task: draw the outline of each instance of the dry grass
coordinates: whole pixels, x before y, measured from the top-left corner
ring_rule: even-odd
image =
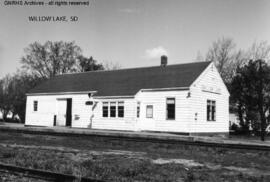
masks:
[[[0,133],[0,161],[4,163],[14,164],[19,166],[53,171],[63,173],[112,181],[210,181],[270,181],[270,152],[249,151],[202,147],[180,145],[160,144],[156,144],[145,142],[141,143],[137,142],[113,140],[106,138],[68,137],[27,135],[14,133],[10,134],[6,133]],[[154,161],[162,161],[164,162],[158,163]],[[191,163],[198,165],[190,165]]]

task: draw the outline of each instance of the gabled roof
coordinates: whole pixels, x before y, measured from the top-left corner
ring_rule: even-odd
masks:
[[[68,74],[59,75],[52,78],[39,85],[30,91],[29,94],[47,93],[70,92],[98,91],[94,96],[130,96],[134,95],[141,89],[171,88],[178,87],[189,87],[203,71],[211,62],[194,62],[196,63],[191,63],[172,65],[168,65],[164,67],[159,66],[128,69],[124,69],[109,71],[95,71],[82,73]]]

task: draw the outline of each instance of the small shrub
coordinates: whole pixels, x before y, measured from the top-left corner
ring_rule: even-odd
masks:
[[[237,131],[240,129],[238,125],[234,123],[230,126],[230,130]]]

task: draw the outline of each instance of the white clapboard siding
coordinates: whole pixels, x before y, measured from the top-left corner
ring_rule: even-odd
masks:
[[[207,68],[194,83],[190,86],[191,94],[191,108],[192,118],[190,126],[190,131],[195,133],[212,132],[229,132],[229,94],[226,87],[223,82],[216,68],[212,62]],[[216,121],[207,121],[207,99],[216,101]],[[197,121],[195,118],[195,113],[197,113]]]
[[[91,106],[85,104],[89,99],[87,94],[38,95],[27,95],[26,125],[47,126],[54,126],[54,116],[58,114],[58,105],[59,99],[63,99],[72,98],[72,127],[100,129],[121,130],[157,131],[172,132],[194,133],[221,132],[229,132],[229,93],[213,63],[211,63],[192,84],[189,88],[183,90],[177,89],[140,90],[133,98],[122,97],[115,97],[93,98],[98,103],[93,111]],[[102,116],[102,110],[103,102],[124,102],[124,118],[117,117],[113,118]],[[216,121],[207,121],[207,99],[216,101]],[[167,98],[175,98],[175,120],[167,120],[166,101]],[[146,105],[153,105],[153,118],[146,118]],[[140,117],[137,119],[137,102],[140,102]],[[38,101],[38,111],[33,111],[34,107],[33,105],[34,101]],[[93,117],[91,121],[91,115]]]
[[[141,110],[140,117],[138,121],[138,129],[141,130],[165,131],[172,132],[188,132],[188,128],[190,120],[190,113],[189,100],[187,99],[188,90],[182,91],[163,91],[145,92],[141,92],[136,96],[136,100],[141,102]],[[166,111],[166,98],[175,98],[175,102],[176,106],[175,111],[175,120],[167,120]],[[146,105],[153,105],[153,119],[146,118]]]
[[[92,114],[92,106],[86,105],[85,104],[89,99],[87,94],[76,94],[72,95],[51,95],[31,96],[27,96],[26,125],[49,126],[53,126],[54,120],[54,115],[57,115],[57,100],[59,99],[72,98],[72,127],[85,128],[103,129],[122,130],[134,130],[136,121],[135,120],[135,103],[134,99],[124,99],[102,100],[104,99],[94,100],[98,102],[96,107],[93,112],[92,127],[90,124],[90,118]],[[124,118],[102,118],[102,102],[104,101],[108,102],[111,101],[116,102],[120,101],[124,102]],[[38,101],[38,111],[33,111],[33,105],[34,101]]]
[[[87,128],[90,123],[90,117],[91,111],[90,106],[85,105],[85,102],[89,100],[87,94],[76,94],[72,95],[45,95],[31,96],[27,96],[26,122],[25,124],[28,125],[49,126],[53,126],[54,116],[55,115],[57,115],[57,100],[60,99],[71,98],[72,100],[72,127],[80,127],[85,128],[86,126]],[[33,111],[33,105],[34,101],[38,101],[38,111]],[[79,119],[75,120],[75,115],[77,115]]]
[[[120,130],[135,130],[136,124],[135,114],[136,110],[135,111],[136,104],[135,100],[133,98],[127,99],[129,98],[125,98],[123,99],[99,99],[97,106],[94,111],[93,126],[93,128],[97,129],[101,129]],[[103,117],[102,114],[102,106],[103,106],[102,102],[124,102],[124,117],[122,118],[117,117],[113,118],[109,117]]]
[[[47,126],[53,126],[53,122],[55,113],[56,102],[55,102],[48,96],[27,96],[26,109],[26,119],[25,124],[28,125]],[[36,111],[34,111],[34,101],[38,101],[38,110]]]

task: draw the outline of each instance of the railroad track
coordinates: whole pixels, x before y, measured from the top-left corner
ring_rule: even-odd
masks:
[[[240,149],[247,150],[270,151],[270,146],[264,145],[254,144],[232,143],[226,142],[200,140],[195,138],[190,137],[182,138],[175,137],[167,138],[155,136],[147,136],[136,134],[132,135],[118,134],[115,133],[113,134],[97,133],[99,132],[93,133],[84,133],[82,134],[74,132],[71,132],[68,130],[64,132],[62,130],[61,132],[49,130],[41,130],[37,131],[33,129],[29,128],[25,129],[20,129],[22,128],[16,129],[6,128],[0,127],[0,131],[9,132],[21,133],[38,135],[42,135],[65,136],[87,137],[106,138],[107,138],[111,140],[119,140],[137,142],[163,143],[168,144],[177,144],[197,146],[212,147],[217,148]]]
[[[38,179],[46,181],[59,182],[105,182],[103,181],[94,179],[86,178],[82,177],[82,178],[76,176],[58,173],[48,171],[33,169],[25,168],[11,165],[0,163],[0,173],[7,173],[9,174],[27,177],[31,179]]]

